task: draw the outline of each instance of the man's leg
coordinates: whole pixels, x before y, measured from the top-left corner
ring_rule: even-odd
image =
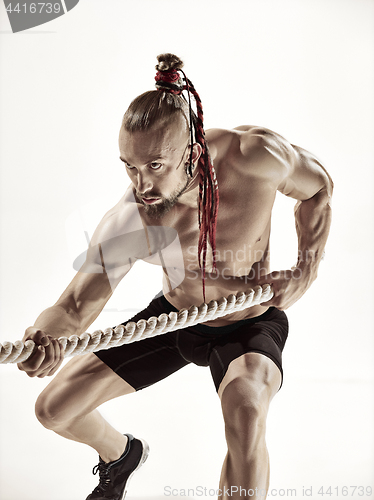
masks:
[[[219,387],[218,394],[221,400],[222,409],[225,423],[225,429],[228,451],[223,466],[220,483],[220,488],[223,494],[218,500],[225,500],[264,499],[269,485],[269,459],[265,441],[266,419],[270,402],[280,387],[281,381],[281,374],[277,366],[267,357],[258,353],[250,352],[232,361]]]
[[[132,387],[107,366],[95,355],[91,353],[75,357],[65,365],[41,394],[36,403],[36,415],[40,422],[47,428],[66,438],[86,444],[94,448],[105,462],[110,462],[120,458],[126,446],[127,437],[116,430],[104,419],[96,409],[100,405],[108,400],[136,391]]]

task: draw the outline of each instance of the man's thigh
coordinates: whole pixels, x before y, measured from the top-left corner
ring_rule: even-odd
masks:
[[[118,347],[114,347],[107,350],[97,352],[96,355],[99,358],[119,376],[137,391],[150,386],[174,373],[189,363],[182,355],[178,346],[178,339],[179,331],[164,334],[138,341]]]
[[[223,338],[217,341],[212,351],[209,362],[211,371],[217,391],[222,392],[222,384],[227,385],[227,381],[242,376],[253,382],[262,378],[264,383],[267,383],[267,373],[274,373],[275,380],[279,380],[277,390],[281,386],[283,377],[282,360],[282,353],[288,334],[288,322],[285,313],[274,308],[270,308],[266,313],[243,324],[236,330]]]
[[[171,332],[151,337],[120,346],[97,352],[96,355],[119,376],[131,385],[136,391],[147,387],[167,377],[186,365],[190,362],[184,358],[180,351],[179,344],[179,331],[173,331]],[[126,325],[129,321],[136,322],[140,320],[147,320],[152,317],[157,317],[163,313],[169,313],[176,309],[162,296],[152,300],[146,308],[138,313],[133,318],[121,324]]]

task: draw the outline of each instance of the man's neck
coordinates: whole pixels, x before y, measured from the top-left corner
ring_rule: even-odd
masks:
[[[193,174],[188,184],[186,189],[177,201],[183,205],[195,207],[197,208],[197,203],[198,191],[199,181],[200,175],[197,167],[193,170]]]

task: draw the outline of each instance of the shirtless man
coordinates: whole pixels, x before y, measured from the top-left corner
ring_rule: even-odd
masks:
[[[269,484],[269,465],[265,437],[265,423],[270,402],[282,384],[281,352],[286,341],[288,324],[284,311],[300,298],[315,279],[328,235],[331,217],[330,202],[333,186],[330,177],[317,159],[305,150],[292,145],[275,133],[260,127],[242,126],[232,130],[213,129],[202,135],[202,116],[197,93],[189,80],[189,90],[196,96],[199,116],[191,115],[188,100],[181,97],[181,60],[167,53],[158,57],[157,90],[145,93],[134,100],[125,114],[119,137],[120,155],[132,184],[118,204],[104,216],[92,239],[85,263],[55,305],[41,313],[34,325],[26,330],[24,340],[32,338],[39,347],[30,359],[18,366],[30,376],[41,377],[55,375],[63,359],[62,347],[56,339],[61,336],[79,335],[88,329],[137,258],[160,264],[164,269],[163,295],[154,299],[146,309],[134,317],[134,321],[202,303],[203,292],[207,301],[247,290],[258,284],[271,283],[274,297],[267,302],[207,323],[102,351],[75,357],[65,365],[39,397],[36,406],[37,417],[44,426],[67,438],[89,445],[99,453],[100,483],[86,500],[123,499],[129,477],[146,459],[148,447],[144,441],[122,434],[107,423],[96,408],[106,401],[147,387],[191,362],[210,367],[218,395],[221,400],[228,449],[221,473],[219,499],[264,498]],[[269,273],[269,242],[271,213],[277,190],[297,200],[295,215],[299,249],[295,268]],[[205,175],[207,180],[205,194],[210,203],[201,201],[203,221],[208,220],[206,231],[215,225],[214,210],[219,199],[216,236],[211,231],[205,260],[199,263],[198,254],[204,254],[204,222],[198,223],[199,184]],[[201,169],[202,157],[207,162],[207,142],[213,164],[204,173]],[[198,250],[199,233],[203,246]]]

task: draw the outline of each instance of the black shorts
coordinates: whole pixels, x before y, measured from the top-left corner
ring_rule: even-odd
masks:
[[[266,312],[259,316],[239,321],[226,326],[212,327],[201,324],[101,351],[95,353],[102,361],[136,390],[145,388],[165,378],[191,362],[200,366],[209,366],[217,391],[231,361],[246,353],[251,352],[261,353],[271,359],[277,366],[281,373],[283,382],[282,353],[288,334],[288,321],[285,313],[271,306]],[[161,296],[153,300],[148,307],[129,320],[135,322],[139,320],[178,310],[167,301],[165,297]]]

